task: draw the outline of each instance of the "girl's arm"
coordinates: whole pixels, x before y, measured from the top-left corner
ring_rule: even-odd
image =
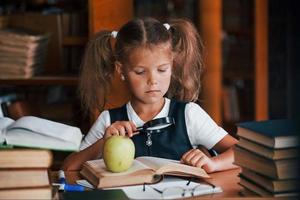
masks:
[[[234,156],[233,147],[238,141],[230,135],[228,134],[212,148],[218,152],[218,155],[211,158],[214,162],[215,167],[215,171],[219,171],[231,169],[236,168],[238,168],[239,167],[233,164],[234,160]]]
[[[219,141],[214,147],[215,150],[219,153],[218,155],[213,157],[209,157],[199,149],[194,149],[190,150],[183,155],[181,161],[182,162],[186,164],[194,166],[201,167],[209,173],[213,172],[226,170],[230,169],[237,168],[237,166],[233,164],[234,160],[234,156],[232,147],[238,142],[237,140],[228,134],[225,137]]]
[[[93,144],[85,149],[79,152],[73,153],[65,159],[63,164],[62,169],[66,171],[80,170],[82,166],[82,164],[86,161],[96,159],[102,157],[103,148],[104,142],[105,140],[113,135],[119,135],[132,137],[134,134],[138,134],[137,132],[133,133],[136,129],[136,127],[134,123],[130,121],[116,121],[107,128],[103,137]]]
[[[62,167],[63,170],[66,171],[76,171],[80,170],[84,162],[102,157],[102,152],[104,141],[103,137],[102,139],[100,139],[96,142],[90,146],[85,149],[81,151],[70,154],[64,161]]]

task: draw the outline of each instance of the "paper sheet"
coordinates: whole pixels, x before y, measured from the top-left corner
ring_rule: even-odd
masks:
[[[221,188],[217,186],[214,188],[210,185],[206,183],[200,183],[191,181],[189,185],[187,185],[187,180],[176,177],[165,177],[164,180],[157,184],[145,185],[145,191],[143,191],[143,185],[132,186],[113,188],[110,189],[122,189],[128,197],[128,198],[133,199],[173,199],[187,197],[192,197],[191,190],[197,186],[197,192],[193,195],[196,196],[208,194],[217,193],[223,192]],[[160,193],[155,190],[156,189],[162,191],[168,188],[168,190],[173,190],[169,188],[174,188],[176,187],[180,187],[186,190],[185,195],[186,196],[181,196],[181,194],[177,192],[175,193],[170,192],[166,194],[165,192],[163,197],[161,193]]]

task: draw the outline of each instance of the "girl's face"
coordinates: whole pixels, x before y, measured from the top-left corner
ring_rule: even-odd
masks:
[[[157,46],[146,47],[142,47],[134,49],[131,53],[128,59],[128,63],[124,64],[121,71],[122,71],[132,93],[132,101],[136,101],[144,103],[149,104],[157,103],[162,101],[164,96],[168,90],[170,84],[171,78],[172,67],[173,59],[172,53],[169,45],[165,44],[155,45]]]

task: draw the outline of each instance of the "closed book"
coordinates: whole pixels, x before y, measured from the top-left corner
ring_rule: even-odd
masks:
[[[276,149],[265,146],[247,139],[240,137],[237,146],[241,147],[256,154],[260,155],[269,159],[277,160],[280,159],[285,159],[298,157],[300,156],[299,152],[299,148],[293,147],[295,148],[290,148]]]
[[[51,34],[45,34],[30,30],[26,29],[16,28],[12,28],[8,29],[4,29],[0,30],[0,41],[10,41],[15,43],[12,43],[17,45],[21,43],[31,43],[40,42],[40,41],[49,39],[50,35]]]
[[[239,195],[240,194],[245,197],[255,197],[260,196],[258,194],[250,190],[245,187],[243,189],[239,191]]]
[[[240,166],[247,168],[256,172],[263,175],[276,179],[288,179],[299,178],[300,176],[299,170],[298,159],[296,158],[289,159],[275,160],[268,159],[236,146],[234,149],[234,155],[235,159],[234,163]]]
[[[98,190],[79,192],[64,192],[62,195],[64,200],[80,200],[84,199],[91,200],[98,200],[102,199],[105,200],[127,200],[129,199],[126,195],[123,190],[119,189],[115,189],[113,190]]]
[[[299,197],[300,193],[298,192],[281,192],[273,193],[266,190],[262,187],[261,187],[250,180],[244,177],[240,177],[240,181],[239,184],[244,187],[253,192],[259,195],[259,196],[268,197]]]
[[[17,188],[42,187],[51,185],[50,184],[50,183],[47,169],[35,169],[31,168],[29,169],[1,169],[0,172],[0,189]]]
[[[31,199],[29,200],[37,199],[41,200],[42,199],[52,199],[52,189],[49,185],[48,187],[41,187],[31,188],[13,189],[1,189],[0,192],[0,199],[7,199],[5,200],[12,199],[14,200],[19,199]]]
[[[299,147],[299,141],[300,127],[296,120],[284,119],[280,119],[278,120],[255,121],[240,123],[237,124],[237,135],[239,136],[258,143],[266,146],[272,148],[284,148]]]
[[[283,180],[279,179],[273,179],[259,174],[253,171],[243,167],[240,175],[252,181],[256,184],[271,192],[275,193],[282,192],[299,191],[300,189],[299,187],[300,183],[300,179],[287,179]]]
[[[1,73],[0,78],[4,78],[8,77],[13,78],[28,78],[40,72],[42,68],[44,61],[46,57],[49,35],[45,34],[38,33],[27,30],[15,29],[4,29],[0,31],[0,68]]]
[[[51,151],[49,150],[37,149],[15,149],[1,148],[0,151],[0,169],[17,168],[49,168],[51,165],[53,160],[53,156]]]
[[[84,177],[96,187],[99,188],[104,188],[124,186],[141,184],[146,183],[155,183],[161,180],[161,177],[166,174],[167,175],[173,175],[189,177],[207,178],[209,177],[205,171],[201,168],[185,165],[178,162],[180,161],[154,157],[144,156],[142,157],[137,157],[133,162],[132,166],[127,171],[118,173],[114,173],[109,171],[106,167],[103,159],[89,161],[85,162],[80,173]]]

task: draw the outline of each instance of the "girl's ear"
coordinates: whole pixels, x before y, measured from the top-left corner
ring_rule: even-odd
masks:
[[[115,68],[117,72],[120,76],[121,80],[125,81],[123,80],[125,80],[124,72],[123,74],[123,69],[121,68],[123,68],[122,64],[118,61],[116,61],[115,64]]]
[[[115,61],[115,68],[117,72],[121,75],[122,73],[122,65],[119,61]]]

